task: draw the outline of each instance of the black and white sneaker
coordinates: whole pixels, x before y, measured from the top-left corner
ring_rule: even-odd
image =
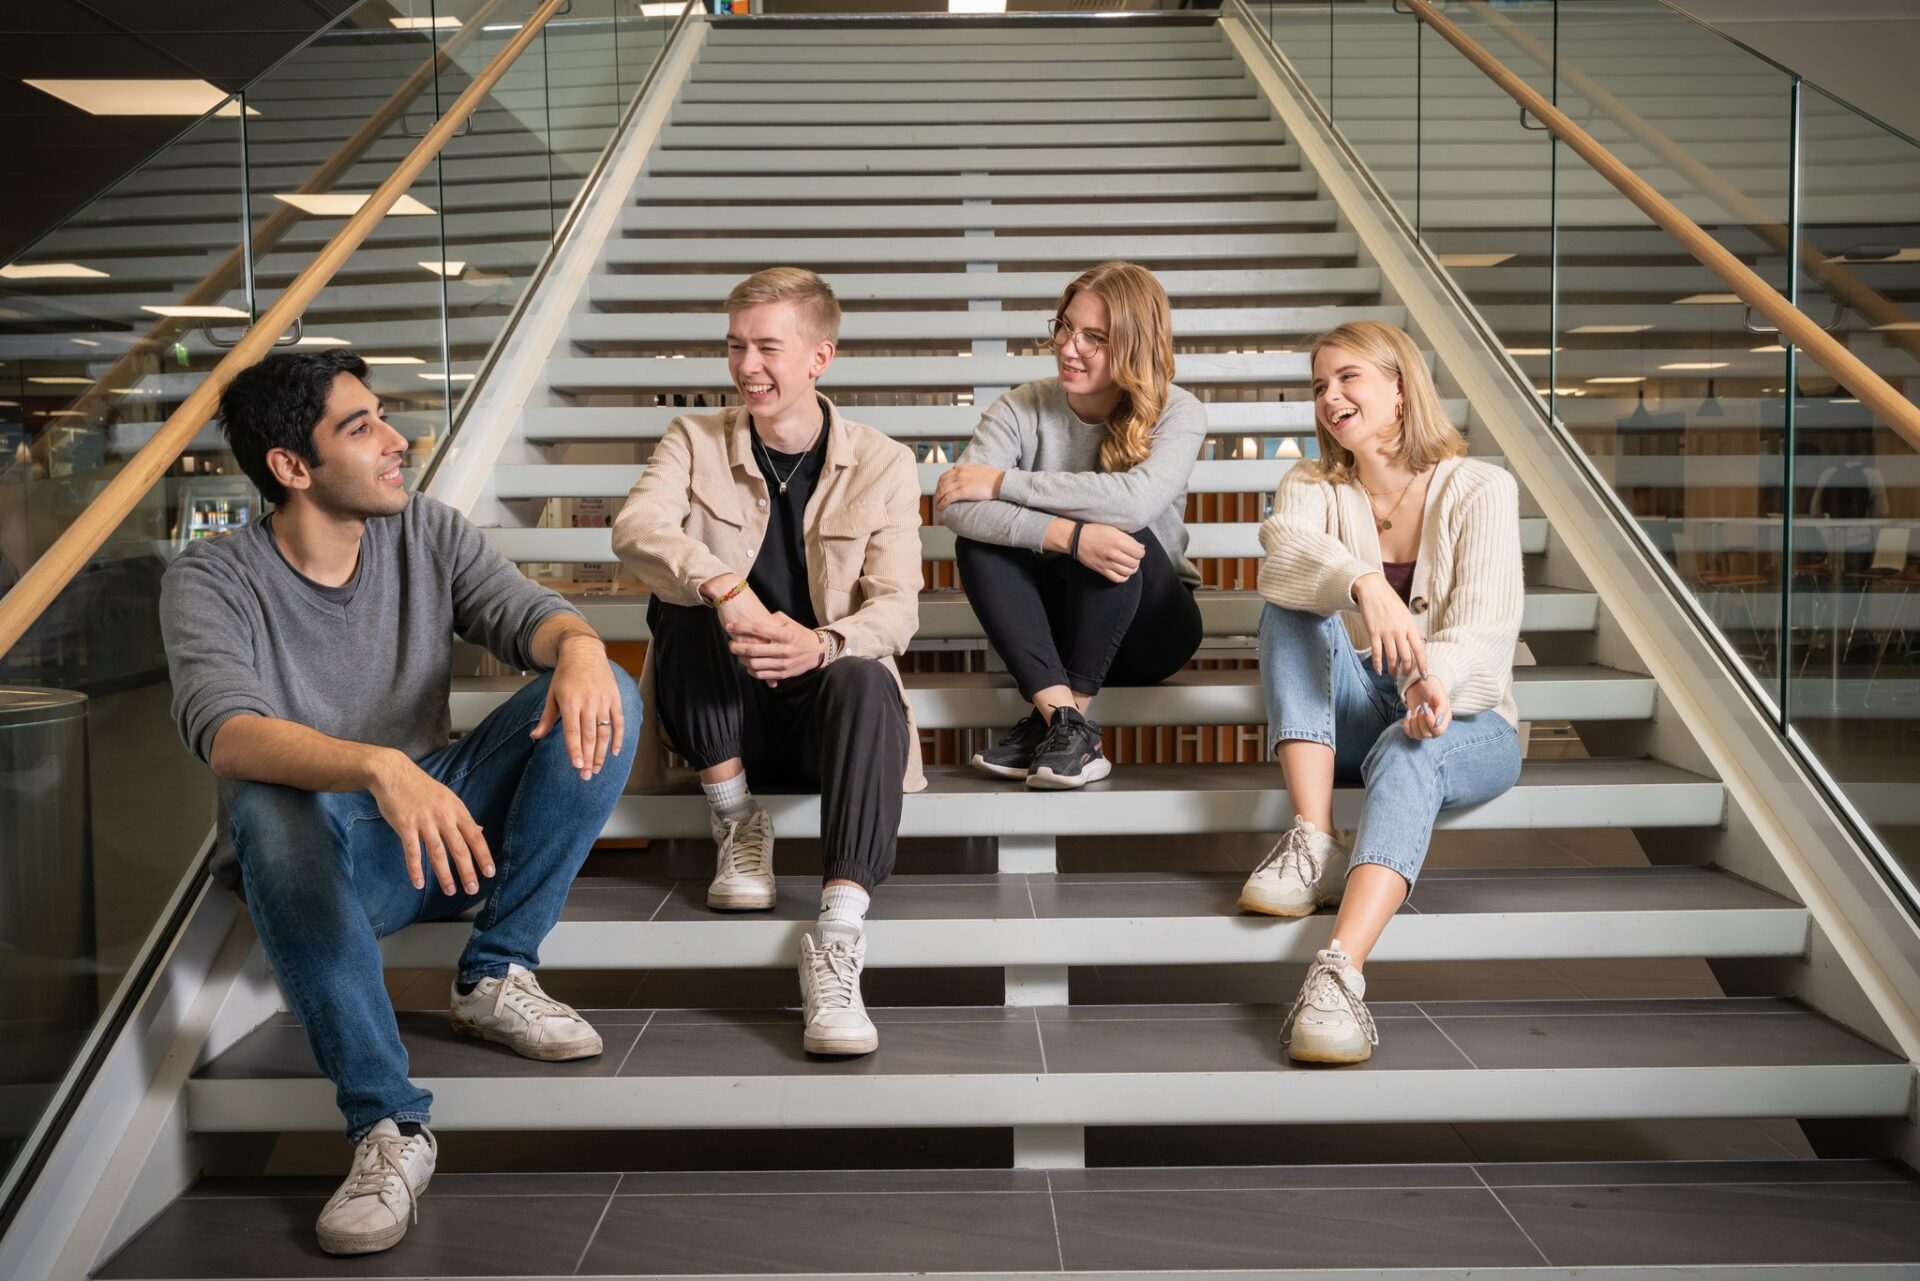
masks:
[[[1101,728],[1072,707],[1059,707],[1054,713],[1044,738],[1035,750],[1032,766],[1025,779],[1029,788],[1052,790],[1072,789],[1106,778],[1111,771],[1111,765],[1101,750]]]
[[[1037,710],[1020,720],[995,746],[972,755],[971,764],[977,771],[996,777],[1019,780],[1027,778],[1038,746],[1047,734],[1047,723]]]

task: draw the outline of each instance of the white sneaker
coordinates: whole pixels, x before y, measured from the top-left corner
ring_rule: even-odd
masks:
[[[349,1175],[323,1208],[317,1222],[318,1243],[324,1252],[336,1255],[365,1254],[385,1250],[398,1243],[418,1218],[417,1199],[428,1187],[437,1160],[437,1143],[426,1128],[417,1136],[404,1136],[391,1118],[380,1120],[357,1146]]]
[[[1293,827],[1281,836],[1246,881],[1238,902],[1240,909],[1285,917],[1310,916],[1320,905],[1339,901],[1350,858],[1348,847],[1304,818],[1297,818]]]
[[[745,819],[727,821],[711,815],[711,827],[718,847],[715,876],[709,886],[707,901],[710,908],[720,910],[756,910],[772,908],[775,904],[776,891],[772,868],[774,834],[771,816],[757,805]]]
[[[595,1056],[603,1051],[602,1037],[571,1007],[546,996],[531,970],[515,963],[504,978],[483,978],[470,994],[462,995],[455,984],[451,996],[452,1029],[458,1034],[506,1045],[524,1057],[545,1061],[561,1061]]]
[[[800,972],[805,1027],[802,1045],[809,1054],[854,1055],[870,1053],[878,1047],[877,1031],[866,1012],[859,984],[866,950],[865,936],[851,944],[836,940],[819,946],[812,934],[802,936]]]
[[[1375,1024],[1364,1003],[1365,980],[1334,939],[1331,948],[1318,952],[1282,1029],[1281,1042],[1289,1046],[1289,1056],[1296,1061],[1342,1064],[1366,1062],[1378,1040]]]

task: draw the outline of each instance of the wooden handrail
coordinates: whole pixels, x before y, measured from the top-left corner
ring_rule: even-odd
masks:
[[[1477,0],[1489,24],[1595,106],[1777,251],[1788,254],[1793,240],[1791,231],[1766,209],[1604,87],[1544,46],[1527,30],[1484,0]],[[1912,316],[1803,236],[1798,247],[1800,267],[1823,282],[1831,294],[1866,317],[1893,344],[1920,358],[1920,331],[1893,327],[1911,325]]]
[[[1432,28],[1602,176],[1731,288],[1738,297],[1774,324],[1780,333],[1808,352],[1826,371],[1916,448],[1920,450],[1920,406],[1916,406],[1663,196],[1572,120],[1432,6],[1429,0],[1406,0],[1417,17]]]
[[[547,23],[568,0],[544,0],[538,9],[267,311],[249,329],[62,535],[35,561],[0,602],[0,655],[9,651],[161,477],[212,416],[228,377],[259,359],[349,259]]]

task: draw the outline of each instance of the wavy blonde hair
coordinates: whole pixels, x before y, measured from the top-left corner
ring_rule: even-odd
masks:
[[[1420,473],[1447,458],[1467,454],[1467,444],[1462,434],[1446,417],[1428,365],[1411,338],[1400,327],[1380,321],[1352,321],[1316,337],[1309,351],[1309,371],[1323,349],[1334,346],[1353,352],[1399,382],[1401,390],[1401,415],[1391,452],[1396,460]],[[1313,419],[1321,457],[1313,464],[1319,477],[1337,483],[1356,482],[1353,452],[1338,443],[1321,420],[1316,408]]]
[[[1107,262],[1085,271],[1065,288],[1055,309],[1061,319],[1076,294],[1084,289],[1102,298],[1108,308],[1108,365],[1122,394],[1106,421],[1108,433],[1100,448],[1100,468],[1107,472],[1122,472],[1144,461],[1150,453],[1152,433],[1166,407],[1175,367],[1169,301],[1163,288],[1151,272],[1133,263]]]

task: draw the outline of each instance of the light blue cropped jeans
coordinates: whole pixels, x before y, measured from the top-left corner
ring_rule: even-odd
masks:
[[[1516,729],[1494,711],[1456,716],[1439,738],[1416,740],[1401,727],[1408,710],[1390,674],[1376,674],[1352,645],[1340,618],[1266,605],[1263,610],[1259,630],[1261,673],[1267,708],[1269,755],[1282,740],[1306,740],[1334,748],[1336,780],[1362,782],[1366,788],[1351,864],[1376,863],[1398,872],[1412,886],[1426,857],[1433,823],[1439,811],[1486,802],[1506,792],[1518,779],[1521,757]]]

